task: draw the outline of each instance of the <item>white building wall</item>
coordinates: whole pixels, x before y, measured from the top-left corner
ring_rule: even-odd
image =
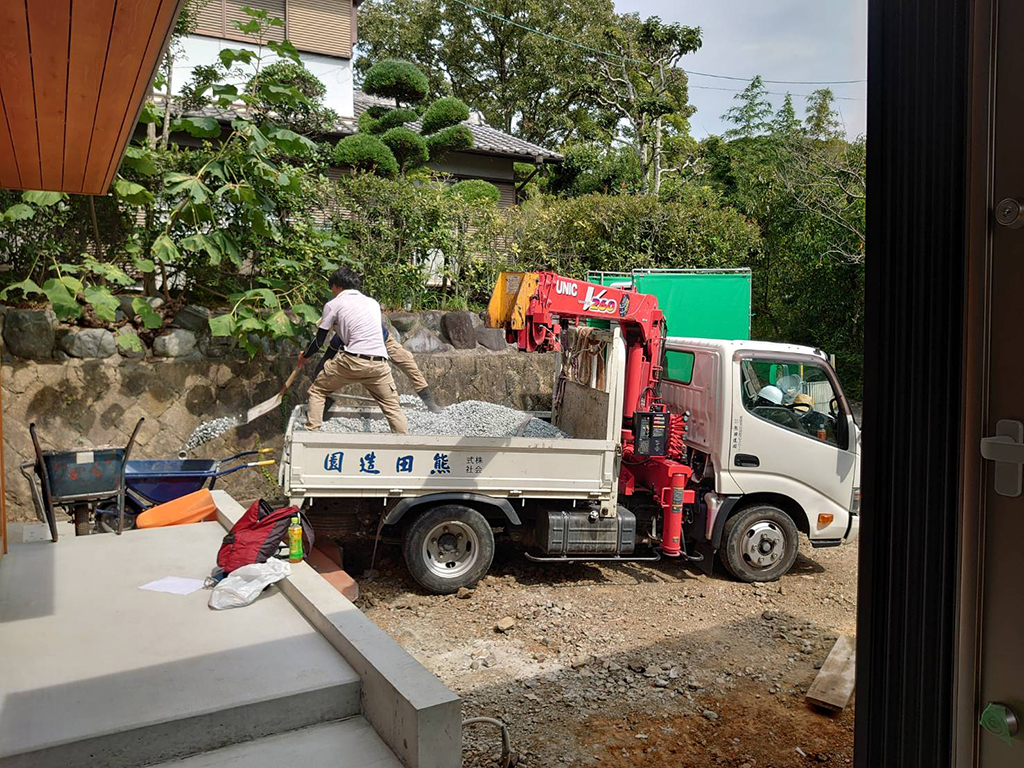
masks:
[[[326,85],[325,105],[333,109],[342,117],[354,117],[353,102],[353,80],[352,63],[350,59],[305,52],[300,52],[300,59],[304,66]],[[216,64],[220,50],[227,48],[258,50],[256,45],[197,35],[188,35],[182,41],[183,53],[175,62],[173,77],[173,92],[179,93],[182,86],[191,79],[192,71],[196,66]],[[278,58],[268,49],[264,49],[265,63],[271,63]]]

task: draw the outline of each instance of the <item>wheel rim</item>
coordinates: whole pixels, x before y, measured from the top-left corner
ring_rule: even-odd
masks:
[[[439,523],[429,530],[425,538],[421,551],[424,564],[434,574],[442,578],[458,578],[473,568],[479,556],[479,540],[475,531],[469,526],[461,522],[452,520]]]
[[[762,520],[754,523],[746,530],[742,540],[742,554],[746,562],[752,567],[765,570],[772,568],[782,560],[786,550],[787,540],[785,532],[774,521]]]

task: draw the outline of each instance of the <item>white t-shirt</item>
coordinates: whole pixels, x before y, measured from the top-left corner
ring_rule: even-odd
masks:
[[[340,339],[344,350],[356,354],[370,355],[388,358],[382,330],[382,313],[378,302],[356,290],[350,289],[343,291],[325,304],[319,328],[326,329],[333,329]]]

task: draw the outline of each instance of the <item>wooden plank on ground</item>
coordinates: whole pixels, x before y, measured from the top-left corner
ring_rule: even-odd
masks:
[[[806,695],[807,700],[814,705],[837,711],[841,711],[847,705],[855,687],[855,637],[843,635],[839,637]]]

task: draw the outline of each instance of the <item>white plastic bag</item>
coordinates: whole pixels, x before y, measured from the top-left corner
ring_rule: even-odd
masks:
[[[235,570],[220,582],[212,591],[209,603],[210,607],[218,610],[245,606],[255,601],[266,587],[291,575],[290,563],[280,559],[272,558],[266,562],[246,565]]]

